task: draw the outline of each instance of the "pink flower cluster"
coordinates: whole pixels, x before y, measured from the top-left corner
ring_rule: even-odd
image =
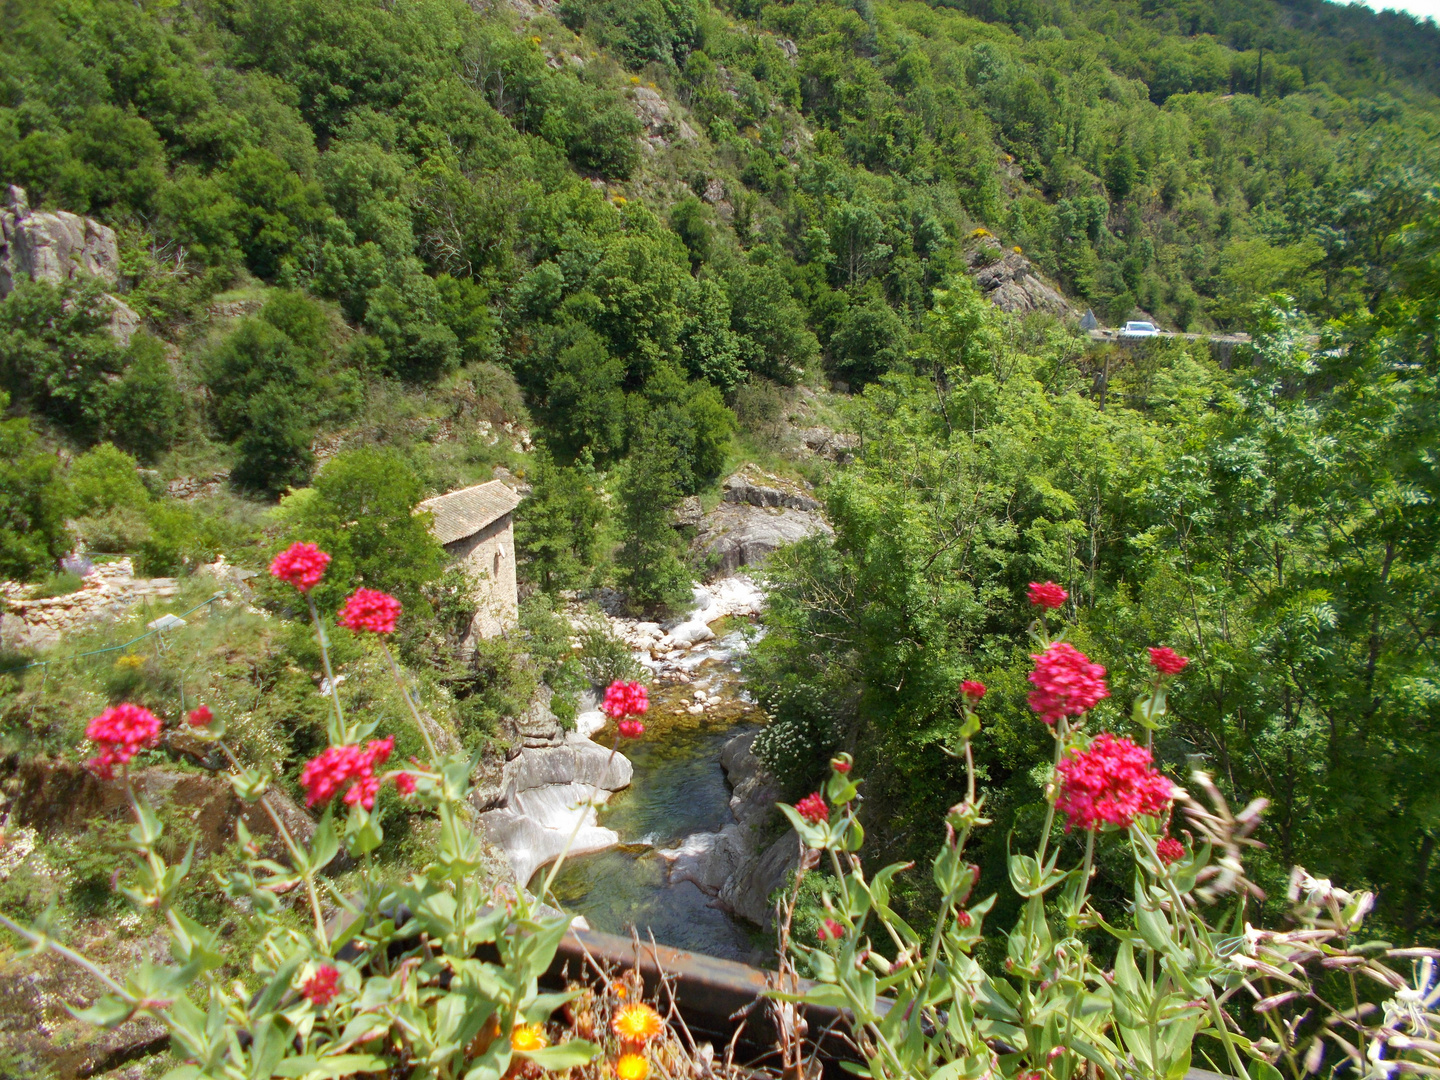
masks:
[[[1066,829],[1098,830],[1103,823],[1128,828],[1140,815],[1161,816],[1173,798],[1174,787],[1168,779],[1152,767],[1151,753],[1127,738],[1100,733],[1083,752],[1074,750],[1057,766],[1060,777],[1060,792],[1055,806],[1068,817]]]
[[[983,698],[987,691],[985,684],[972,680],[964,680],[961,685],[961,693],[967,701],[973,704]]]
[[[307,592],[318,583],[331,559],[330,555],[322,551],[314,544],[297,542],[275,557],[270,567],[271,575],[290,584],[302,592]]]
[[[1156,846],[1156,852],[1162,863],[1168,866],[1184,857],[1185,851],[1183,844],[1173,837],[1167,836],[1159,841]]]
[[[823,797],[817,791],[796,803],[795,808],[801,817],[812,824],[817,824],[828,821],[829,817],[828,807]]]
[[[329,747],[304,766],[299,780],[306,791],[306,807],[327,804],[346,784],[350,785],[345,792],[344,801],[347,805],[359,805],[372,810],[381,781],[374,775],[375,768],[385,762],[393,751],[394,741],[393,737],[373,740],[364,747],[354,744]]]
[[[1180,674],[1189,663],[1189,659],[1179,655],[1170,647],[1151,647],[1149,651],[1151,664],[1160,674],[1172,676]]]
[[[1110,694],[1104,679],[1105,667],[1093,663],[1081,652],[1068,643],[1058,642],[1049,646],[1042,655],[1031,655],[1037,666],[1027,678],[1037,688],[1027,696],[1028,705],[1046,722],[1053,724],[1063,716],[1079,716]]]
[[[401,603],[394,597],[382,592],[360,587],[344,604],[338,616],[339,624],[353,631],[386,634],[392,633],[402,609]]]
[[[125,765],[142,749],[152,747],[157,743],[162,724],[161,720],[145,708],[128,703],[109,708],[91,720],[86,729],[86,736],[100,746],[100,753],[86,763],[94,774],[104,780],[112,779],[115,765]]]
[[[207,705],[202,704],[188,713],[187,718],[190,726],[199,728],[208,727],[214,718],[212,712]]]
[[[1057,609],[1063,606],[1068,598],[1068,592],[1056,583],[1048,581],[1044,583],[1031,583],[1028,587],[1028,601],[1033,605],[1049,609]]]
[[[817,930],[817,935],[820,940],[838,940],[844,936],[845,930],[843,925],[836,920],[829,918],[825,918]]]
[[[323,1007],[338,995],[339,971],[331,965],[322,965],[300,986],[300,994],[317,1007]]]
[[[601,708],[605,714],[616,720],[631,716],[642,715],[648,711],[648,693],[642,683],[615,680],[607,689]]]

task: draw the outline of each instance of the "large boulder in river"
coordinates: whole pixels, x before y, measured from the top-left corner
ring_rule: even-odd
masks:
[[[570,856],[609,849],[620,842],[615,831],[597,825],[594,804],[630,784],[633,770],[630,760],[572,731],[558,747],[527,747],[504,764],[498,786],[476,791],[471,797],[486,835],[504,854],[519,884],[524,886],[537,869],[564,852],[579,813],[584,818],[569,850]]]

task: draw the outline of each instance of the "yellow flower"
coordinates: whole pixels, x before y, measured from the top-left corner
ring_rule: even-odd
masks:
[[[616,1076],[621,1080],[645,1080],[649,1072],[649,1064],[645,1057],[635,1054],[625,1054],[620,1057],[616,1064]]]
[[[1016,246],[1012,249],[1015,253],[1020,254],[1022,253],[1022,249],[1020,246]]]
[[[641,80],[639,76],[632,75],[630,78],[630,82],[634,85],[639,85]]]
[[[143,667],[145,663],[145,657],[132,653],[123,655],[116,660],[114,664],[115,668],[121,670],[137,670]]]
[[[528,1052],[543,1049],[549,1044],[545,1036],[543,1025],[536,1023],[517,1027],[513,1031],[511,1037],[511,1045],[512,1051],[521,1052]]]
[[[542,43],[542,39],[539,35],[530,37],[530,42],[535,45],[539,45]]]
[[[657,1012],[646,1004],[637,1002],[622,1007],[614,1018],[613,1025],[616,1034],[625,1040],[635,1042],[646,1041],[660,1034],[663,1029],[663,1023]]]

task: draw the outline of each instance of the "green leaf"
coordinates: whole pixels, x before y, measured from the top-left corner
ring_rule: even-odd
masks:
[[[311,871],[317,872],[325,868],[338,854],[339,846],[333,819],[333,808],[327,808],[316,828],[311,842],[309,862]]]
[[[89,1007],[84,1009],[67,1008],[74,1017],[90,1024],[108,1029],[116,1027],[130,1018],[135,1008],[131,1003],[113,994],[104,994]]]
[[[601,1049],[590,1041],[576,1039],[559,1045],[532,1051],[516,1051],[519,1055],[527,1058],[547,1071],[559,1071],[590,1063],[598,1054]]]
[[[386,1071],[390,1064],[378,1056],[346,1054],[319,1058],[309,1055],[282,1060],[274,1067],[272,1075],[281,1077],[302,1078],[306,1080],[334,1080],[357,1073],[365,1073]]]

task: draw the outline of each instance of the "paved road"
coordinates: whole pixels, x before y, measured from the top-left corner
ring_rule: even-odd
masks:
[[[1124,336],[1119,330],[1101,328],[1088,331],[1089,339],[1097,341],[1132,343],[1143,341],[1150,337],[1170,338],[1188,340],[1205,340],[1233,347],[1242,344],[1248,344],[1251,340],[1249,335],[1244,333],[1229,334],[1217,333],[1189,333],[1160,331],[1153,335],[1137,336]]]

